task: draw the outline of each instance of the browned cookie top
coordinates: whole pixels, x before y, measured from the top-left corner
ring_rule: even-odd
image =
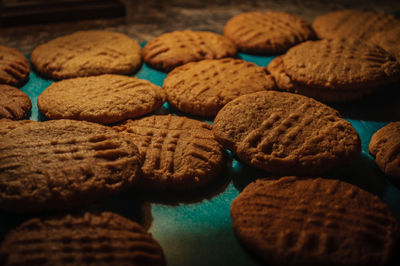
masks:
[[[232,202],[231,211],[234,231],[241,243],[260,256],[264,262],[273,265],[384,265],[394,252],[399,235],[399,223],[390,210],[379,198],[351,184],[337,180],[319,179],[300,179],[296,177],[284,177],[278,180],[258,180],[248,185],[238,197]]]
[[[165,71],[169,71],[176,67],[192,61],[199,61],[205,59],[217,59],[234,56],[237,52],[235,45],[230,40],[223,36],[211,32],[207,32],[184,30],[186,31],[176,31],[164,34],[154,39],[147,43],[142,52],[143,57],[145,62],[155,68]]]
[[[396,122],[392,122],[383,127],[376,132],[372,137],[369,146],[369,152],[375,157],[375,161],[379,168],[387,175],[396,179],[400,179],[400,121]]]
[[[400,65],[393,56],[381,48],[377,46],[357,41],[341,40],[322,40],[318,41],[308,41],[290,49],[283,58],[283,65],[285,71],[293,81],[305,86],[332,89],[366,89],[388,84],[400,79]]]
[[[270,53],[280,53],[284,52],[289,48],[299,43],[313,38],[314,34],[309,23],[297,16],[283,12],[268,11],[264,13],[258,12],[253,12],[243,13],[235,16],[228,21],[224,29],[224,35],[230,39],[237,45],[238,49],[245,52],[269,54]]]
[[[384,31],[400,25],[400,20],[394,16],[389,14],[370,12],[372,11],[346,10],[337,11],[328,13],[316,18],[312,24],[314,30],[318,37],[322,39],[343,38],[362,39],[367,40],[377,32]]]
[[[227,103],[241,95],[274,88],[275,84],[272,78],[268,73],[265,68],[259,67],[255,64],[238,59],[228,58],[216,60],[204,60],[197,62],[188,63],[175,69],[169,73],[164,81],[163,87],[167,94],[168,102],[182,111],[197,115],[208,116],[215,116],[222,107]]]
[[[0,84],[7,84],[15,86],[20,86],[25,82],[29,75],[30,70],[28,61],[26,57],[16,49],[6,47],[0,45]]]
[[[0,137],[1,137],[5,136],[8,132],[26,124],[35,122],[36,121],[28,120],[22,120],[14,121],[9,119],[3,118],[1,118],[0,121]]]
[[[142,168],[143,175],[142,186],[152,190],[177,190],[182,191],[188,189],[194,189],[204,185],[215,179],[224,166],[225,153],[223,147],[216,141],[212,135],[211,128],[209,124],[188,118],[168,115],[169,116],[152,116],[136,120],[129,120],[120,126],[114,127],[118,130],[128,134],[132,139],[134,143],[138,146],[144,160]]]
[[[110,212],[99,213],[87,213],[81,214],[69,214],[62,216],[43,217],[30,219],[7,234],[0,248],[0,261],[4,260],[4,265],[111,265],[160,266],[166,264],[162,249],[157,241],[140,225],[135,222]]]
[[[28,95],[23,92],[19,89],[11,86],[5,85],[0,85],[0,118],[6,118],[14,120],[19,120],[25,118],[28,114],[32,108],[32,104],[30,99]]]
[[[136,41],[121,33],[104,31],[80,31],[69,35],[57,38],[47,43],[40,45],[34,49],[31,55],[31,61],[36,70],[44,76],[55,79],[59,79],[106,74],[130,74],[137,70],[141,63],[141,49],[139,45]]]
[[[101,123],[113,123],[147,114],[153,111],[162,105],[165,99],[165,92],[159,87],[146,80],[141,80],[135,77],[129,77],[118,75],[107,75],[109,74],[91,77],[73,78],[53,83],[38,96],[38,105],[40,112],[51,119],[57,119],[64,118]]]
[[[394,56],[395,56],[398,61],[400,61],[400,25],[396,27],[388,30],[387,31],[379,32],[373,35],[370,40],[373,43],[383,48]]]
[[[283,66],[283,55],[282,55],[273,59],[268,65],[267,69],[273,78],[277,86],[280,90],[291,92],[295,92],[296,91],[295,86],[292,81],[291,79],[286,73]]]
[[[29,123],[9,131],[0,141],[0,208],[15,212],[38,212],[46,210],[62,209],[82,205],[96,201],[130,186],[134,183],[141,161],[137,147],[128,139],[107,127],[93,123],[70,120],[55,120],[37,123]]]
[[[283,92],[265,91],[241,96],[224,106],[215,118],[212,130],[217,140],[227,148],[236,153],[241,160],[248,164],[277,175],[293,174],[300,175],[318,175],[327,171],[336,166],[354,160],[359,156],[361,149],[360,137],[350,123],[341,118],[337,111],[313,99],[304,96]]]

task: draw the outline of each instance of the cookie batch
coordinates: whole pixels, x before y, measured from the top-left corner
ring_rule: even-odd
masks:
[[[148,42],[142,49],[136,41],[121,33],[102,31],[83,31],[60,37],[40,45],[32,51],[30,58],[34,73],[53,82],[37,96],[37,108],[43,116],[43,122],[25,120],[36,102],[19,89],[27,82],[30,71],[27,58],[16,50],[0,45],[0,209],[12,215],[29,215],[34,216],[9,232],[0,246],[0,265],[63,265],[67,264],[104,265],[163,265],[167,263],[162,247],[141,224],[112,212],[95,212],[81,209],[123,192],[162,193],[190,194],[214,184],[229,174],[226,163],[232,156],[249,167],[263,171],[265,175],[248,185],[233,201],[230,210],[234,235],[247,252],[256,255],[259,262],[269,265],[385,265],[397,250],[400,237],[400,222],[380,198],[353,184],[330,177],[328,173],[357,162],[361,156],[362,145],[358,131],[331,106],[332,102],[346,105],[382,91],[400,80],[399,44],[400,20],[392,15],[364,11],[342,10],[320,16],[311,24],[297,16],[282,12],[248,12],[232,17],[225,25],[224,34],[186,30],[166,33]],[[369,151],[381,171],[392,180],[400,179],[400,122],[393,121],[375,133],[369,144]],[[166,75],[162,87],[133,76],[144,63]],[[238,52],[277,56],[264,68],[236,57]],[[178,115],[162,113],[168,103],[168,112],[176,111]]]

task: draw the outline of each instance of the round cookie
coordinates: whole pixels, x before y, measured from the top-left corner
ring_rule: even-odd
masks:
[[[121,33],[104,31],[80,31],[69,35],[60,37],[38,46],[33,51],[30,59],[32,64],[41,75],[54,79],[59,79],[106,74],[130,74],[136,71],[141,65],[141,49],[139,45],[136,41]]]
[[[118,75],[111,75],[107,74],[91,77],[73,78],[53,83],[41,93],[38,98],[38,107],[41,113],[51,119],[59,119],[64,118],[68,119],[83,120],[100,123],[113,123],[128,119],[137,117],[152,112],[161,106],[165,100],[165,92],[159,87],[146,80],[141,80],[135,77],[130,77]]]
[[[164,81],[163,88],[167,95],[167,100],[171,105],[180,110],[191,114],[205,116],[215,116],[224,105],[234,99],[242,95],[259,91],[275,88],[275,83],[264,67],[259,67],[255,64],[238,59],[226,58],[217,60],[204,60],[197,62],[192,62],[176,68],[168,74]]]
[[[0,182],[0,208],[9,211],[22,213],[64,209],[81,206],[107,197],[133,185],[142,161],[137,148],[129,139],[119,134],[109,127],[87,122],[68,120],[55,120],[43,122],[29,123],[9,131],[0,141],[0,167],[1,171]]]
[[[323,15],[316,18],[312,24],[312,26],[315,32],[320,39],[328,39],[341,38],[350,39],[348,38],[367,40],[377,32],[388,30],[399,25],[400,25],[400,20],[393,15],[382,13],[377,13],[369,11],[349,10],[341,10],[339,11],[331,12]]]
[[[379,32],[373,35],[370,40],[373,43],[383,48],[387,51],[391,53],[399,62],[400,60],[400,26],[381,32]]]
[[[14,86],[21,86],[27,79],[29,75],[30,70],[28,61],[26,57],[16,49],[6,47],[0,45],[0,84],[6,84]]]
[[[19,120],[25,118],[29,113],[32,107],[31,101],[28,95],[23,92],[19,89],[8,85],[4,85],[0,84],[0,118],[6,118],[14,120]]]
[[[236,153],[241,160],[250,165],[276,175],[305,175],[315,176],[328,171],[333,168],[356,159],[361,154],[361,144],[359,136],[351,124],[342,118],[337,111],[313,99],[303,96],[284,92],[270,91],[264,91],[251,94],[243,95],[224,106],[215,118],[212,130],[217,140],[225,147]]]
[[[30,120],[20,120],[16,121],[4,118],[0,119],[0,137],[1,137],[5,136],[8,132],[26,124],[37,122]]]
[[[168,116],[153,116],[147,117],[137,120],[129,120],[121,125],[114,128],[129,135],[134,143],[138,146],[144,161],[141,169],[143,174],[139,185],[149,190],[163,190],[186,191],[204,186],[217,178],[219,173],[225,166],[225,152],[223,147],[213,138],[210,125],[199,121],[183,117],[167,115]]]
[[[224,35],[226,36],[234,42],[240,51],[251,53],[265,54],[278,53],[282,53],[291,47],[297,44],[314,38],[314,34],[310,24],[301,18],[291,14],[290,13],[269,11],[264,13],[258,12],[250,12],[237,15],[230,19],[226,24],[224,30]]]
[[[267,68],[274,80],[277,86],[280,90],[304,95],[321,101],[332,102],[345,102],[355,100],[361,98],[366,95],[370,94],[375,91],[375,88],[369,88],[361,90],[356,89],[336,90],[333,88],[313,88],[306,85],[295,84],[288,75],[285,71],[283,65],[283,56],[280,56],[273,59],[269,64]]]
[[[313,179],[302,179],[292,176],[274,180],[257,180],[246,187],[232,203],[230,210],[234,232],[241,243],[251,251],[257,254],[267,265],[384,265],[396,250],[399,233],[399,223],[388,207],[378,197],[351,184],[337,180],[331,180],[319,178]]]
[[[142,55],[146,63],[155,68],[164,71],[170,71],[176,67],[192,61],[199,61],[205,59],[218,59],[226,57],[232,57],[236,55],[237,51],[236,47],[230,40],[223,36],[210,32],[194,31],[187,30],[183,31],[175,31],[161,35],[147,43],[142,52]]]
[[[396,180],[400,180],[400,121],[396,122],[392,122],[383,127],[374,133],[369,144],[369,153],[375,157],[375,161],[379,168],[388,176]]]
[[[339,40],[333,40],[307,41],[292,48],[283,56],[283,67],[285,72],[297,86],[335,90],[339,91],[346,90],[357,90],[361,93],[367,92],[380,86],[384,86],[394,82],[400,79],[400,65],[393,56],[381,48],[377,46],[357,41]]]
[[[2,265],[133,265],[137,266],[142,265],[161,266],[166,264],[163,252],[158,242],[142,226],[135,222],[110,212],[96,213],[87,212],[82,214],[71,214],[36,218],[30,219],[8,233],[0,247],[0,261],[4,261]]]

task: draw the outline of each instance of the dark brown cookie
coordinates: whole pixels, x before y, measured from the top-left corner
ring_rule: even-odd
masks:
[[[323,15],[316,18],[312,24],[313,29],[319,38],[324,39],[344,38],[347,39],[356,39],[369,40],[369,38],[377,32],[384,31],[400,25],[400,20],[394,16],[389,14],[370,12],[372,11],[346,10],[342,10],[338,11],[332,12]]]
[[[233,202],[231,206],[231,214],[234,232],[241,243],[251,251],[260,256],[263,261],[269,265],[368,265],[373,266],[384,265],[395,252],[399,235],[399,223],[388,207],[378,197],[351,184],[337,180],[320,179],[302,179],[295,177],[284,177],[278,180],[258,180],[248,185]]]
[[[134,118],[152,112],[162,105],[165,99],[165,92],[159,87],[146,80],[141,80],[135,77],[129,77],[118,75],[100,75],[100,76],[76,78],[68,79],[53,83],[41,93],[38,98],[38,107],[41,113],[51,119],[59,119],[63,118],[68,119],[83,120],[100,123],[115,123],[130,118]]]
[[[0,120],[0,137],[1,137],[5,136],[8,132],[26,124],[35,122],[36,121],[28,120],[22,120],[14,121],[9,119],[3,118],[1,119]]]
[[[351,124],[343,119],[337,111],[313,99],[304,96],[283,92],[265,91],[241,96],[224,106],[215,118],[212,130],[217,140],[225,147],[236,153],[239,158],[249,165],[262,169],[276,175],[283,175],[290,174],[315,176],[328,171],[333,168],[356,159],[360,155],[361,149],[360,138]]]
[[[55,79],[60,79],[107,74],[130,74],[136,71],[141,64],[141,49],[139,45],[136,41],[121,33],[104,31],[80,31],[69,35],[60,37],[39,46],[34,49],[31,55],[31,61],[36,70],[43,76]]]
[[[282,53],[293,46],[304,41],[314,38],[314,34],[310,24],[301,18],[291,14],[290,13],[269,11],[264,13],[258,12],[250,12],[237,15],[230,19],[226,24],[224,30],[224,35],[230,39],[237,45],[238,49],[244,52],[264,54],[278,53]]]
[[[398,61],[400,61],[400,24],[399,26],[388,30],[387,31],[379,32],[373,35],[369,41],[383,48],[394,56],[395,56]]]
[[[19,89],[11,86],[5,85],[0,85],[0,118],[6,118],[14,120],[19,120],[25,118],[29,113],[32,107],[31,101],[28,95],[23,92]]]
[[[160,266],[166,264],[163,252],[158,242],[140,225],[135,222],[110,212],[97,213],[71,214],[48,217],[34,218],[25,222],[7,234],[0,248],[0,262],[4,261],[2,265],[111,265]]]
[[[163,88],[167,94],[168,102],[176,108],[185,112],[197,115],[208,116],[215,116],[224,105],[234,99],[242,95],[259,91],[275,88],[275,84],[272,78],[268,73],[265,68],[256,66],[256,64],[247,62],[239,59],[227,58],[218,60],[204,60],[197,62],[188,63],[175,69],[169,73],[164,81]]]
[[[129,139],[119,134],[109,127],[87,122],[68,120],[55,120],[43,122],[29,123],[8,132],[0,141],[0,208],[14,212],[37,212],[81,206],[99,200],[133,185],[142,161],[137,148]]]
[[[0,45],[0,84],[6,84],[14,86],[21,86],[27,79],[29,75],[30,70],[28,61],[26,57],[16,49],[6,47]]]
[[[400,122],[391,122],[374,133],[369,144],[369,153],[375,157],[375,161],[378,166],[381,170],[383,172],[390,177],[397,180],[400,180]]]
[[[168,115],[169,116],[152,116],[136,120],[128,120],[123,124],[114,128],[120,131],[126,133],[131,137],[133,142],[138,146],[144,160],[142,168],[143,176],[141,184],[144,187],[151,190],[171,190],[182,191],[190,189],[195,189],[205,185],[216,179],[219,173],[224,167],[225,152],[222,146],[216,141],[212,135],[211,128],[209,124],[188,118]]]
[[[199,61],[205,59],[218,59],[226,57],[231,57],[236,55],[237,51],[236,47],[230,40],[223,36],[211,32],[207,32],[184,30],[186,31],[176,31],[164,34],[154,39],[147,43],[142,52],[143,58],[146,63],[155,68],[165,71],[169,71],[176,67],[192,61]]]

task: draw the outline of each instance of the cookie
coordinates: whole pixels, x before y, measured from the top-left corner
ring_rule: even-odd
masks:
[[[280,56],[273,59],[269,64],[267,68],[274,80],[279,90],[300,94],[316,99],[320,101],[331,102],[346,102],[356,100],[374,92],[376,88],[365,88],[361,90],[357,89],[336,90],[335,88],[313,88],[306,85],[295,84],[285,71],[283,65],[283,56]]]
[[[164,71],[170,71],[176,67],[192,61],[199,61],[205,59],[220,59],[226,57],[232,57],[236,55],[237,51],[236,47],[230,40],[223,36],[210,32],[194,31],[187,30],[183,31],[175,31],[161,35],[147,43],[142,52],[143,57],[145,62],[154,68]]]
[[[0,84],[6,84],[14,86],[21,86],[27,79],[29,75],[30,70],[28,61],[26,57],[16,49],[6,47],[0,45]]]
[[[391,29],[383,32],[379,32],[373,35],[369,41],[383,48],[394,56],[399,62],[400,60],[400,26]]]
[[[374,133],[369,144],[369,151],[371,155],[375,157],[375,161],[379,168],[388,176],[396,180],[400,180],[400,121],[396,122],[392,122],[383,127]]]
[[[80,31],[69,35],[60,37],[38,46],[33,51],[31,55],[31,62],[37,72],[46,77],[54,79],[60,79],[107,74],[130,74],[136,71],[141,65],[141,49],[139,45],[136,41],[121,33],[104,31]]]
[[[35,218],[28,220],[7,234],[0,248],[0,262],[2,256],[4,263],[1,265],[133,265],[137,266],[142,265],[160,266],[166,264],[163,252],[158,242],[142,226],[135,222],[111,212],[95,213],[86,212],[82,214],[72,214]]]
[[[37,122],[30,120],[20,120],[16,121],[4,118],[0,119],[0,137],[1,137],[5,136],[8,132],[26,124]]]
[[[168,103],[180,110],[191,114],[205,116],[215,116],[224,105],[239,96],[250,93],[275,88],[275,83],[264,67],[259,67],[255,64],[238,59],[226,58],[217,60],[205,60],[189,63],[182,66],[178,67],[168,74],[164,81],[163,88],[166,91]]]
[[[378,46],[367,44],[359,41],[337,40],[321,40],[319,41],[308,41],[289,49],[283,58],[283,67],[285,72],[290,78],[296,87],[316,88],[327,91],[331,90],[342,91],[346,90],[359,92],[360,96],[370,93],[379,87],[391,84],[400,79],[400,65],[393,56]]]
[[[257,180],[246,187],[232,203],[230,210],[234,232],[241,243],[251,251],[258,255],[267,265],[384,265],[395,252],[399,235],[399,223],[388,207],[376,196],[351,184],[337,180],[331,180],[319,178],[313,179],[309,178],[303,179],[291,176],[275,180]]]
[[[291,93],[272,91],[265,91],[241,96],[224,106],[215,118],[212,130],[216,138],[222,145],[235,153],[245,163],[275,175],[307,175],[316,176],[340,165],[353,161],[360,155],[361,145],[359,136],[351,124],[342,118],[337,111],[311,98]]]
[[[25,118],[29,113],[32,107],[32,104],[29,96],[17,88],[7,85],[0,85],[0,118],[6,118],[14,120],[19,120]]]
[[[139,186],[149,190],[159,190],[186,191],[204,186],[217,178],[224,166],[225,156],[224,148],[213,138],[210,125],[199,121],[183,117],[167,115],[168,116],[153,116],[147,117],[137,120],[129,120],[119,126],[114,127],[119,131],[126,133],[138,147],[144,161],[141,169],[143,174]]]
[[[237,15],[230,19],[226,24],[224,30],[224,35],[230,39],[235,43],[239,50],[248,53],[267,54],[282,53],[291,47],[297,44],[314,38],[314,34],[310,24],[299,17],[285,12],[279,12],[269,11],[264,13],[260,12],[250,12]]]
[[[312,26],[317,36],[321,39],[328,39],[341,38],[350,39],[348,38],[367,40],[377,32],[384,31],[400,25],[400,20],[393,15],[382,13],[377,13],[370,11],[348,10],[342,10],[338,11],[332,12],[323,15],[316,18],[312,24]]]
[[[142,161],[137,148],[131,141],[108,127],[92,123],[72,120],[55,120],[51,121],[29,123],[8,132],[0,141],[0,208],[9,211],[23,213],[41,212],[47,210],[56,210],[82,206],[107,197],[133,185],[136,179]]]
[[[47,117],[51,119],[59,119],[63,118],[68,119],[83,120],[100,123],[113,123],[132,118],[138,117],[151,112],[155,110],[161,106],[165,99],[165,93],[161,88],[148,81],[126,76],[105,74],[99,76],[89,77],[73,78],[53,83],[41,93],[38,98],[38,107],[40,112]]]

